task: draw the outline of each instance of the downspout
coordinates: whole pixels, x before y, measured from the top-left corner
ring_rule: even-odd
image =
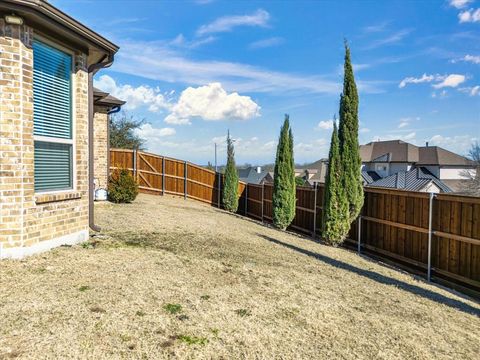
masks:
[[[94,110],[93,87],[93,77],[96,71],[111,66],[114,59],[114,54],[110,54],[101,59],[100,62],[93,64],[88,67],[88,106],[89,110],[88,121],[88,185],[89,207],[89,227],[94,231],[101,231],[100,227],[95,225],[94,212],[94,139]],[[105,57],[107,59],[104,63]]]
[[[116,106],[107,112],[107,182],[110,175],[110,115],[117,113],[121,110],[121,106]]]

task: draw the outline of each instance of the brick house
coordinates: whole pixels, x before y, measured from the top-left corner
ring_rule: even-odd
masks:
[[[362,161],[362,174],[365,185],[369,186],[395,188],[406,190],[433,192],[456,192],[461,191],[464,184],[470,181],[466,173],[475,178],[477,165],[473,161],[438,146],[431,146],[427,143],[423,146],[418,146],[399,140],[391,140],[389,141],[376,141],[360,146],[360,154]]]
[[[110,66],[119,47],[43,0],[1,0],[0,5],[0,258],[17,258],[49,249],[64,244],[72,244],[86,240],[89,234],[89,228],[95,228],[93,215],[94,157],[98,158],[97,171],[98,186],[106,186],[108,135],[108,113],[122,105],[120,101],[97,91],[94,97],[93,76],[100,69]]]

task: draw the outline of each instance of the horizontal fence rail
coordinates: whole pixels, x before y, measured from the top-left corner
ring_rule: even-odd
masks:
[[[384,260],[421,275],[476,296],[480,296],[480,198],[443,194],[435,194],[431,200],[429,193],[424,193],[385,189],[365,188],[365,200],[361,215],[351,227],[346,245],[364,253]],[[141,192],[153,194],[169,194],[197,200],[220,208],[223,206],[221,196],[223,185],[223,175],[189,162],[140,151],[117,149],[110,149],[110,171],[117,169],[127,169],[137,181]],[[313,187],[296,187],[296,215],[289,229],[315,238],[321,235],[323,211],[322,207],[324,191],[323,184]],[[268,223],[272,222],[272,206],[273,188],[272,184],[257,185],[239,182],[239,201],[238,214]]]

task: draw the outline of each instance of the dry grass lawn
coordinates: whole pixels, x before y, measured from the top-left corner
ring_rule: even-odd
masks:
[[[65,247],[20,261],[1,261],[0,266],[0,358],[87,358],[268,359],[371,358],[397,359],[478,359],[480,352],[480,304],[442,288],[344,250],[327,247],[295,235],[274,230],[255,222],[234,216],[196,202],[172,198],[141,195],[133,205],[96,204],[97,223],[103,227],[101,234],[82,246]]]

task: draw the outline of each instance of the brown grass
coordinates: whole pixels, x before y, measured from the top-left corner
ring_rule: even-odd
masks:
[[[97,204],[97,221],[104,229],[86,245],[59,249],[20,261],[4,261],[0,263],[0,358],[186,358],[190,359],[285,358],[353,358],[358,359],[385,358],[437,358],[475,359],[480,352],[480,305],[440,287],[361,257],[349,251],[323,246],[298,236],[278,231],[195,202],[172,198],[142,195],[131,205]]]

